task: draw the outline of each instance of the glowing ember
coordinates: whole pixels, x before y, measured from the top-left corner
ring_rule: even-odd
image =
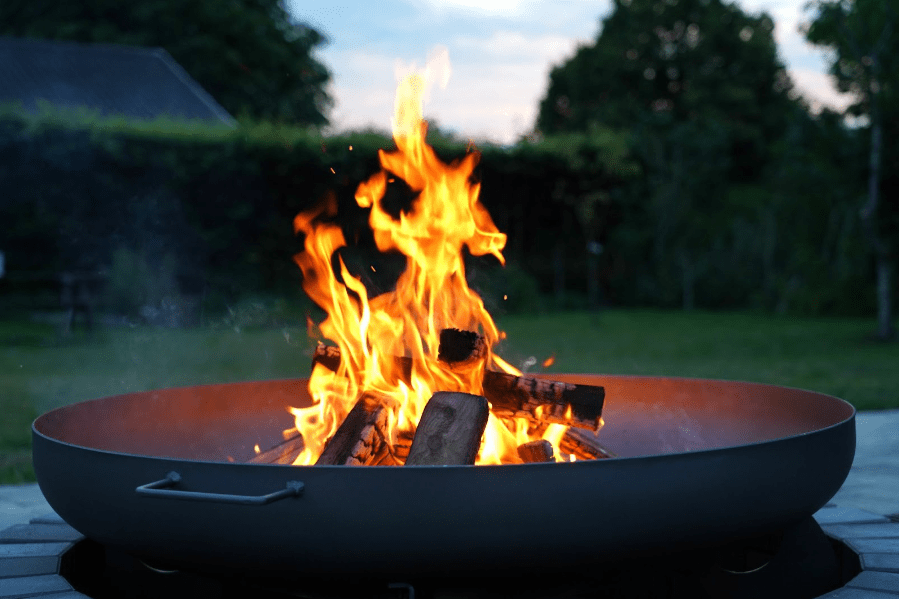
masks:
[[[521,374],[491,351],[501,336],[480,297],[467,286],[462,254],[464,245],[472,255],[492,255],[502,262],[506,236],[498,231],[478,197],[479,185],[469,182],[479,156],[475,151],[450,164],[443,163],[425,142],[427,126],[422,117],[422,98],[440,63],[448,67],[447,57],[422,72],[405,77],[397,89],[393,133],[397,151],[378,151],[382,170],[358,186],[355,198],[360,207],[371,209],[369,222],[379,251],[398,251],[406,256],[406,270],[398,279],[395,290],[370,298],[363,283],[339,260],[339,277],[332,267],[332,257],[346,242],[339,226],[321,219],[336,215],[336,201],[332,196],[318,209],[297,215],[294,229],[305,234],[305,250],[295,258],[303,272],[305,292],[329,314],[320,327],[322,335],[336,343],[343,360],[335,373],[319,365],[313,369],[309,386],[314,405],[304,409],[290,408],[306,446],[294,464],[313,464],[363,392],[377,396],[388,408],[390,443],[403,434],[411,439],[425,405],[435,391],[459,391],[481,395],[485,367]],[[553,424],[528,434],[528,421],[522,418],[501,420],[491,413],[477,461],[478,465],[520,462],[515,448],[522,443],[542,438],[549,440],[560,457],[559,442],[567,427]],[[470,368],[453,370],[438,360],[439,332],[446,327],[481,333],[487,345],[487,357]],[[400,178],[418,195],[409,209],[394,219],[381,204],[389,183]],[[403,377],[396,356],[411,357],[412,377]]]

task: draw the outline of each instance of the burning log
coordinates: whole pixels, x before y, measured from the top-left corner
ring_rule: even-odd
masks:
[[[488,354],[485,340],[482,336],[474,332],[451,328],[441,330],[439,338],[438,359],[447,364],[454,370],[464,370],[486,360]]]
[[[484,394],[490,402],[495,415],[502,417],[520,417],[598,430],[604,398],[604,388],[585,385],[580,386],[525,376],[518,377],[509,374],[486,370],[483,381]],[[456,329],[442,329],[438,357],[455,369],[459,366],[473,364],[486,359],[487,350],[484,338],[475,332]],[[545,406],[541,417],[537,417],[538,406]]]
[[[394,457],[404,461],[408,456],[412,443],[414,437],[413,433],[406,431],[399,431],[396,436],[396,441],[393,445],[393,453]]]
[[[267,464],[292,464],[305,447],[303,437],[298,433],[269,449],[255,455],[246,463]]]
[[[486,371],[483,380],[483,393],[492,406],[495,415],[499,417],[524,417],[536,423],[542,421],[595,430],[599,429],[605,391],[603,387],[587,385],[577,385],[529,376],[519,376],[493,371]],[[340,364],[340,349],[319,344],[313,356],[313,365],[320,364],[335,372]],[[408,380],[412,365],[410,358],[398,357],[404,377]],[[459,355],[455,350],[450,350],[442,355]],[[474,350],[480,346],[476,343],[470,343]],[[464,334],[468,332],[446,328]]]
[[[522,444],[518,446],[517,451],[519,456],[525,463],[548,462],[553,462],[554,460],[552,444],[546,440],[539,440]]]
[[[488,401],[484,397],[465,393],[451,392],[437,392],[432,396],[422,413],[405,465],[467,465],[474,464],[489,415]]]
[[[384,461],[391,448],[388,441],[387,430],[388,408],[375,394],[365,393],[360,398],[327,444],[315,465],[365,465]]]
[[[484,393],[491,403],[495,415],[502,417],[524,417],[534,421],[541,421],[597,430],[601,427],[601,415],[604,398],[604,388],[590,385],[577,385],[528,376],[515,376],[510,374],[492,371],[486,371],[483,383]]]
[[[617,457],[614,453],[610,451],[600,444],[594,435],[575,429],[567,429],[559,444],[561,451],[574,455],[580,460],[590,460]]]
[[[314,369],[315,365],[320,364],[335,373],[339,368],[341,359],[339,347],[329,346],[319,342],[312,357],[312,368]]]
[[[341,355],[340,348],[335,346],[329,346],[319,342],[312,356],[312,368],[314,369],[316,365],[321,365],[333,372],[337,372],[341,362]],[[395,362],[400,369],[402,381],[408,382],[411,378],[412,366],[412,359],[407,357],[394,357]]]

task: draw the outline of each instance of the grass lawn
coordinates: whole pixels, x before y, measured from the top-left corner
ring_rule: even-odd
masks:
[[[498,349],[500,355],[519,366],[532,355],[539,364],[552,354],[556,361],[546,372],[585,372],[682,376],[756,381],[811,389],[843,397],[860,409],[899,408],[899,343],[883,344],[872,341],[873,319],[783,318],[741,313],[692,313],[622,310],[611,310],[596,314],[574,313],[505,317],[498,323],[508,336]],[[112,394],[164,387],[230,381],[308,376],[313,341],[308,338],[304,326],[258,329],[215,328],[178,330],[121,327],[102,330],[89,337],[79,334],[63,339],[54,325],[17,320],[0,322],[0,484],[33,480],[30,458],[30,422],[39,414],[57,406]]]

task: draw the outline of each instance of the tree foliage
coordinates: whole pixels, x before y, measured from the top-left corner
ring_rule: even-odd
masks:
[[[537,127],[546,134],[567,131],[583,131],[597,125],[626,129],[648,119],[671,123],[703,121],[725,129],[734,162],[734,172],[748,177],[759,173],[768,143],[783,130],[792,84],[778,56],[769,15],[749,16],[735,5],[716,0],[615,0],[610,14],[602,22],[599,35],[592,45],[581,47],[571,59],[551,71],[548,91],[540,106]]]
[[[861,214],[866,236],[874,254],[877,273],[878,321],[877,335],[884,340],[894,335],[892,320],[893,274],[899,242],[899,201],[897,167],[899,163],[899,109],[896,104],[899,90],[899,12],[891,0],[820,0],[809,7],[816,13],[805,33],[810,42],[830,48],[833,52],[830,70],[841,90],[853,93],[856,99],[849,112],[867,117],[870,132],[867,199],[861,207]]]
[[[885,105],[894,104],[899,88],[899,11],[890,0],[828,0],[813,3],[808,7],[814,12],[814,18],[805,28],[806,38],[814,44],[827,47],[834,51],[829,69],[840,91],[852,93],[855,100],[849,111],[857,115],[868,115],[871,109],[870,101],[877,94]]]
[[[144,0],[138,2],[122,2],[115,0],[81,0],[77,2],[57,2],[53,0],[4,0],[0,5],[0,35],[4,35],[87,42],[163,47],[227,110],[235,115],[312,125],[325,125],[331,101],[324,88],[330,76],[326,67],[312,55],[312,51],[326,40],[318,31],[292,19],[279,0]]]
[[[621,194],[623,208],[642,233],[625,223],[616,233],[620,250],[635,251],[634,242],[645,251],[640,297],[668,305],[679,303],[686,308],[705,303],[696,299],[701,281],[716,277],[723,281],[731,278],[733,264],[725,264],[719,254],[749,235],[733,228],[734,218],[743,208],[727,205],[740,195],[731,193],[735,185],[757,185],[764,176],[774,148],[800,104],[792,98],[792,84],[777,54],[771,17],[763,13],[755,17],[721,0],[615,0],[594,43],[580,48],[571,59],[551,71],[548,89],[539,109],[537,127],[543,134],[574,131],[590,133],[605,128],[628,132],[634,157],[643,168],[643,178]],[[706,298],[719,305],[740,301],[728,296],[745,286],[723,283],[718,290],[705,290]],[[763,194],[750,194],[764,202]]]

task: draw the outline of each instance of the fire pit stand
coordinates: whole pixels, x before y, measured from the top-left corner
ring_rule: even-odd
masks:
[[[205,597],[226,599],[251,596],[336,598],[347,596],[389,598],[440,597],[447,591],[458,597],[460,588],[445,589],[428,582],[387,581],[347,582],[310,581],[307,589],[272,579],[218,578],[211,575],[168,571],[164,564],[148,564],[90,541],[54,515],[0,531],[0,598],[43,597],[62,599],[116,597],[156,598]],[[659,563],[645,563],[641,594],[633,595],[632,579],[639,566],[629,566],[616,570],[617,579],[608,571],[601,578],[594,572],[561,583],[562,588],[539,587],[541,576],[525,585],[533,596],[551,597],[553,592],[569,597],[659,596],[654,591],[661,591],[665,597],[698,596],[755,597],[760,585],[770,584],[776,570],[784,570],[790,580],[797,578],[797,569],[815,569],[815,564],[801,564],[822,547],[808,540],[818,526],[808,520],[785,534],[782,547],[786,548],[790,534],[797,537],[792,549],[782,549],[782,555],[769,558],[751,548],[731,557],[732,562],[747,560],[738,570],[750,570],[742,574],[729,574],[724,560],[714,566],[714,573],[701,579],[688,576],[672,581],[651,570]],[[841,508],[830,504],[814,514],[814,520],[826,534],[833,554],[829,573],[838,589],[820,597],[854,599],[877,599],[899,595],[899,524],[879,515],[852,508]],[[502,593],[503,580],[496,580],[493,588],[469,586],[464,596],[487,597]],[[765,589],[766,599],[778,597],[777,590]],[[801,597],[795,589],[782,596]],[[672,565],[666,574],[678,569]],[[700,588],[689,588],[699,582]],[[603,586],[596,586],[603,577]]]

